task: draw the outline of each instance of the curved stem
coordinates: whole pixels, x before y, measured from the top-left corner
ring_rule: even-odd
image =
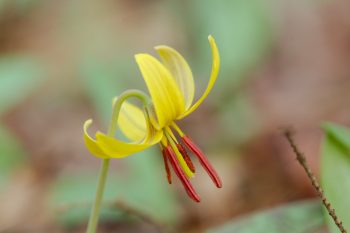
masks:
[[[118,118],[123,102],[127,100],[127,99],[131,97],[135,97],[141,100],[143,105],[147,107],[149,104],[149,98],[144,92],[137,90],[128,90],[124,92],[120,95],[120,96],[113,99],[113,103],[114,109],[112,114],[112,118],[108,129],[108,136],[109,136],[113,137],[117,129]]]
[[[96,193],[95,200],[90,216],[86,233],[95,233],[97,228],[100,213],[100,209],[107,177],[108,172],[109,168],[110,159],[103,159],[100,171],[97,189]],[[128,90],[123,93],[117,98],[113,100],[113,111],[111,120],[108,129],[108,136],[113,137],[117,130],[118,117],[120,112],[120,110],[124,101],[131,97],[135,97],[141,100],[144,105],[147,106],[149,102],[148,101],[149,99],[147,95],[140,91],[136,90]]]

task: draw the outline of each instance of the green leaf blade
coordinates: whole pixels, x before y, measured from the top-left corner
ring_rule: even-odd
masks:
[[[344,127],[335,124],[327,123],[323,126],[326,134],[325,140],[322,145],[321,177],[321,182],[327,198],[333,206],[338,216],[343,222],[343,224],[346,229],[350,229],[350,197],[349,199],[350,188],[350,130]],[[328,225],[332,233],[336,233],[340,231],[326,211],[325,211]]]
[[[321,228],[324,224],[322,213],[321,203],[317,200],[310,200],[290,204],[254,214],[234,220],[231,222],[227,223],[220,227],[207,231],[206,233],[282,233],[312,233]]]

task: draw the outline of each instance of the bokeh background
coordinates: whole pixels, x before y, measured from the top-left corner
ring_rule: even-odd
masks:
[[[196,98],[203,92],[208,81],[211,67],[211,55],[207,37],[210,33],[215,37],[221,54],[222,65],[216,86],[203,105],[193,114],[178,124],[199,144],[221,175],[224,187],[217,190],[205,173],[200,168],[193,182],[203,200],[199,205],[191,201],[177,180],[171,187],[167,183],[162,158],[157,146],[122,160],[113,160],[104,200],[99,232],[297,232],[304,233],[327,232],[320,204],[313,189],[281,134],[281,127],[291,126],[295,127],[297,143],[305,153],[313,170],[319,176],[320,166],[320,146],[323,135],[320,125],[326,120],[350,125],[350,2],[345,0],[324,1],[252,0],[190,0],[165,1],[157,0],[78,0],[73,1],[15,0],[0,0],[0,232],[12,233],[17,232],[84,232],[96,187],[100,160],[90,155],[84,146],[82,135],[82,123],[89,118],[95,119],[95,129],[106,129],[111,113],[111,99],[127,89],[134,88],[147,90],[134,59],[134,53],[147,52],[155,55],[154,46],[164,44],[174,47],[186,57],[193,70],[197,89]]]

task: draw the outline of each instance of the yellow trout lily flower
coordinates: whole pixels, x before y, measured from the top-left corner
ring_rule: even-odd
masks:
[[[84,125],[84,135],[85,143],[89,151],[97,157],[105,159],[114,158],[122,158],[141,151],[159,142],[162,152],[165,166],[169,183],[171,183],[171,175],[168,160],[184,186],[189,196],[199,203],[200,198],[196,193],[188,179],[194,176],[195,169],[186,149],[190,150],[198,159],[210,176],[217,187],[222,187],[221,181],[216,172],[207,159],[197,146],[186,136],[176,124],[175,121],[180,120],[191,113],[198,108],[198,107],[208,95],[214,85],[218,75],[220,63],[218,48],[213,37],[208,37],[212,53],[212,68],[208,85],[201,97],[193,104],[195,92],[195,86],[191,70],[185,59],[175,50],[167,46],[160,46],[154,47],[160,56],[160,60],[148,54],[136,54],[135,58],[149,91],[150,97],[140,91],[130,90],[125,92],[113,101],[114,110],[110,127],[107,134],[97,132],[94,139],[86,132],[93,120],[87,120]],[[116,138],[115,133],[117,125],[129,141],[124,141]],[[132,97],[135,97],[142,101],[142,107],[133,104],[128,100]],[[176,132],[177,136],[173,133]]]

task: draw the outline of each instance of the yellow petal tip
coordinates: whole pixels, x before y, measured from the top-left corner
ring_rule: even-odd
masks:
[[[89,119],[85,121],[84,124],[84,131],[87,131],[87,128],[92,124],[93,120],[91,119]]]
[[[140,54],[135,54],[135,56],[134,56],[136,61],[140,61],[139,60],[147,57],[151,57],[152,56],[146,53],[138,53]]]
[[[160,51],[166,49],[173,49],[171,47],[164,45],[157,45],[159,46],[155,46],[154,48],[156,51]]]
[[[118,99],[118,97],[114,97],[112,100],[112,106],[114,106]]]
[[[205,91],[195,104],[190,107],[185,113],[177,118],[177,119],[181,119],[186,116],[193,112],[194,110],[198,108],[198,107],[208,95],[215,83],[217,78],[220,66],[220,58],[219,53],[214,37],[210,34],[208,37],[209,42],[212,52],[212,68],[210,76],[209,82]]]
[[[88,128],[92,123],[93,122],[92,119],[89,119],[85,121],[84,126],[84,139],[86,147],[87,147],[91,154],[92,154],[97,157],[102,158],[104,159],[110,157],[105,153],[101,150],[101,149],[97,144],[97,143],[94,139],[90,137],[87,131]]]
[[[209,35],[208,38],[208,40],[211,46],[215,46],[216,48],[216,43],[214,37],[211,35]]]

